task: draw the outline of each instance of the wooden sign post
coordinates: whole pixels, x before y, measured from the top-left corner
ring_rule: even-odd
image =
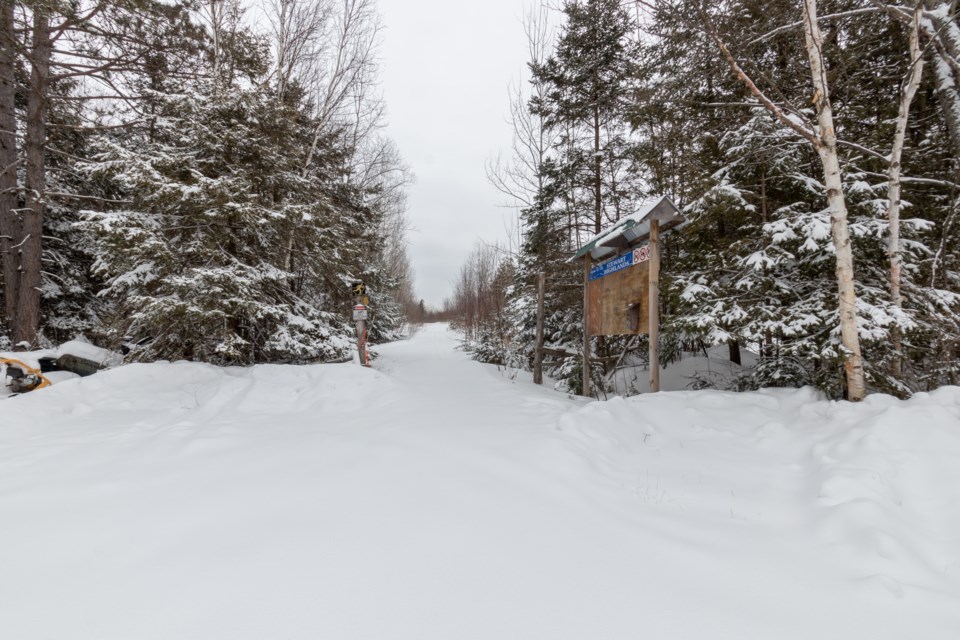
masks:
[[[649,270],[648,307],[649,369],[649,383],[651,392],[658,392],[660,388],[659,343],[659,313],[660,259],[659,220],[653,218],[650,222],[649,243]]]
[[[591,257],[588,252],[584,257],[584,301],[583,340],[582,395],[589,398],[591,394],[591,367],[590,363],[591,351],[591,335],[589,325],[589,297],[591,262]]]
[[[541,272],[538,278],[538,301],[537,316],[536,339],[536,348],[534,358],[534,363],[533,380],[535,384],[543,384],[542,364],[543,362],[544,333],[545,295],[545,273]]]
[[[352,291],[356,297],[355,304],[353,308],[353,319],[356,323],[356,327],[358,342],[358,348],[359,362],[361,366],[369,366],[369,362],[367,346],[367,340],[366,323],[368,316],[366,288],[365,284],[361,282],[357,282],[352,285]]]
[[[649,202],[635,213],[620,220],[610,228],[596,235],[581,247],[571,260],[583,258],[584,289],[583,364],[583,396],[591,396],[590,373],[591,336],[649,335],[649,375],[650,391],[660,391],[660,372],[659,367],[661,235],[681,226],[686,221],[667,196]]]
[[[358,349],[359,359],[361,366],[369,366],[367,351],[366,338],[366,322],[368,315],[367,306],[357,303],[353,309],[353,318],[356,323],[356,328],[358,339]]]

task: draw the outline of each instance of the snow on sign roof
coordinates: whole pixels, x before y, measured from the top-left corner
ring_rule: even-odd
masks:
[[[635,213],[620,219],[617,223],[588,240],[572,257],[571,261],[582,257],[589,252],[592,259],[597,260],[614,254],[618,251],[635,245],[649,236],[650,220],[655,219],[660,221],[660,231],[664,232],[682,225],[685,221],[679,210],[667,196],[649,200]]]

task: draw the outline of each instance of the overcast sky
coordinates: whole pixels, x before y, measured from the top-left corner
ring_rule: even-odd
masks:
[[[382,57],[383,87],[388,108],[389,132],[416,174],[417,181],[410,189],[410,218],[415,229],[410,235],[410,254],[416,274],[416,294],[435,307],[450,295],[459,267],[477,239],[491,242],[507,238],[506,221],[516,213],[498,206],[502,199],[486,181],[485,162],[501,151],[506,154],[512,134],[507,122],[509,84],[522,80],[526,59],[526,44],[521,19],[527,0],[378,0],[385,27]]]

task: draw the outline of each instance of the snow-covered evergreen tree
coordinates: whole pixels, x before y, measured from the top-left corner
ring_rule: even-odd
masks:
[[[113,338],[145,343],[137,357],[189,358],[228,363],[344,357],[348,348],[348,326],[330,302],[328,281],[345,289],[360,267],[359,258],[370,222],[356,195],[336,174],[343,169],[336,154],[314,154],[318,164],[310,176],[300,177],[299,164],[308,123],[291,104],[278,103],[268,91],[200,84],[191,92],[167,97],[150,140],[102,140],[105,150],[86,166],[91,175],[116,185],[116,190],[133,201],[132,207],[88,213],[88,223],[100,239],[102,251],[95,268],[108,285],[101,295],[114,303]],[[295,228],[302,253],[288,271],[281,268],[286,230]]]
[[[579,277],[563,260],[599,226],[606,226],[648,193],[668,195],[682,208],[690,223],[664,240],[661,353],[675,359],[684,346],[728,344],[732,360],[745,348],[760,356],[760,363],[735,383],[736,388],[814,383],[834,397],[846,395],[844,361],[849,359],[840,330],[835,249],[821,161],[811,144],[748,91],[716,44],[725,41],[743,74],[761,84],[759,91],[797,122],[815,122],[817,101],[811,102],[810,67],[799,8],[786,0],[763,4],[732,2],[702,14],[703,5],[689,0],[661,0],[636,13],[638,24],[626,19],[617,3],[566,2],[552,56],[532,63],[532,111],[550,126],[551,151],[541,162],[523,164],[537,193],[524,201],[521,213],[524,241],[518,261],[518,279],[508,296],[513,336],[511,349],[532,358],[537,273],[547,272],[547,341],[551,340],[551,324],[570,329],[560,341],[576,346],[581,324]],[[853,252],[857,326],[869,388],[903,395],[959,380],[960,310],[957,242],[956,167],[950,95],[942,74],[924,73],[908,115],[901,171],[902,195],[899,250],[902,261],[900,297],[892,293],[888,209],[890,153],[902,90],[911,70],[909,13],[867,10],[853,0],[818,2],[843,181]],[[950,59],[942,6],[932,0],[920,20],[920,36],[933,63]],[[624,345],[609,339],[602,348],[620,350]],[[604,21],[607,27],[600,35],[589,26]],[[566,296],[549,285],[563,280]],[[551,300],[562,314],[551,319]],[[597,190],[596,161],[603,176]]]
[[[668,170],[682,186],[679,199],[692,223],[675,240],[675,258],[666,272],[676,278],[672,289],[673,325],[710,343],[736,340],[771,360],[785,364],[783,372],[766,362],[755,384],[774,384],[800,361],[807,379],[838,397],[844,393],[840,364],[845,352],[840,342],[831,227],[815,156],[794,131],[777,122],[759,103],[744,102],[743,91],[703,32],[704,25],[680,11],[680,3],[663,3],[650,28],[660,37],[647,48],[651,69],[669,68],[669,80],[657,75],[654,84],[667,99],[646,117],[677,110],[695,125],[681,163]],[[825,56],[836,64],[831,76],[855,265],[858,325],[870,388],[904,394],[928,387],[943,344],[954,344],[958,335],[956,295],[930,283],[931,259],[947,228],[951,205],[943,189],[949,185],[950,162],[944,159],[943,121],[934,102],[921,98],[916,105],[905,156],[904,214],[900,245],[904,263],[902,309],[892,300],[889,288],[885,150],[889,149],[900,86],[909,66],[906,25],[879,12],[862,12],[832,20]],[[734,3],[715,15],[713,28],[737,44],[737,55],[751,70],[762,69],[764,87],[786,110],[801,106],[795,117],[814,118],[796,87],[806,87],[802,37],[782,27],[790,18],[794,5],[771,4],[758,13],[753,5]],[[906,336],[904,355],[891,348],[899,332]],[[893,362],[905,356],[911,365],[897,374]],[[830,3],[830,15],[841,14],[850,4]],[[928,77],[926,95],[933,96]]]
[[[115,347],[132,346],[137,359],[188,358],[223,363],[346,359],[355,340],[350,314],[352,281],[366,281],[371,299],[370,338],[386,340],[398,336],[415,301],[407,255],[404,188],[410,176],[393,144],[380,133],[383,109],[374,91],[377,20],[372,0],[336,7],[306,6],[289,20],[314,22],[296,25],[302,42],[283,41],[283,61],[266,36],[242,25],[243,5],[233,1],[200,5],[143,1],[150,15],[97,31],[85,23],[68,32],[77,52],[55,51],[53,64],[72,64],[85,55],[113,65],[114,56],[125,61],[109,80],[93,71],[90,87],[66,75],[48,84],[46,182],[40,340],[62,341],[82,332]],[[28,78],[26,66],[16,64],[14,94],[4,94],[5,115],[11,95],[23,97]],[[55,14],[86,16],[78,7],[56,6]],[[333,49],[316,38],[337,39]],[[4,250],[5,269],[13,254]]]

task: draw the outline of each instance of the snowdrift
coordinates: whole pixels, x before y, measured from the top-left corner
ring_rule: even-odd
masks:
[[[883,395],[871,395],[862,403],[823,401],[813,389],[737,393],[706,391],[646,395],[591,404],[559,420],[561,430],[570,433],[608,479],[644,502],[644,509],[683,525],[682,537],[693,540],[710,530],[713,549],[734,558],[755,525],[774,538],[751,543],[751,554],[768,545],[770,554],[782,553],[784,542],[799,553],[810,540],[814,554],[840,568],[843,579],[868,591],[885,591],[896,598],[948,596],[960,605],[960,387],[950,387],[902,401]],[[799,568],[818,559],[798,557],[794,559]]]

